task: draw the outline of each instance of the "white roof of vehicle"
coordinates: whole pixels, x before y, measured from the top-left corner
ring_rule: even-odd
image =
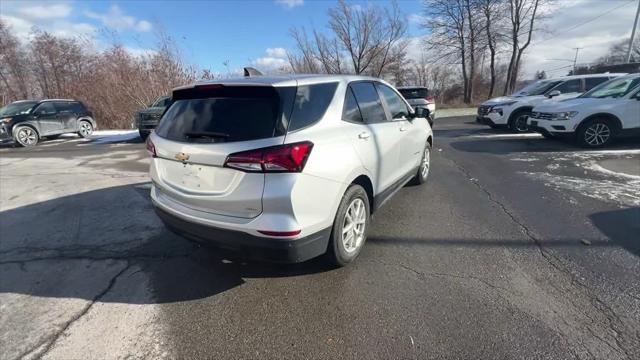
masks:
[[[293,74],[291,75],[265,76],[259,76],[243,77],[227,79],[199,81],[191,84],[173,89],[176,90],[211,84],[231,85],[240,86],[287,86],[304,85],[329,82],[348,82],[362,80],[367,80],[384,81],[374,77],[354,75],[336,75],[314,74]]]
[[[623,76],[628,74],[626,73],[600,73],[598,74],[593,74],[575,75],[559,77],[545,79],[541,80],[544,81],[567,80],[585,78],[601,77],[606,76]]]

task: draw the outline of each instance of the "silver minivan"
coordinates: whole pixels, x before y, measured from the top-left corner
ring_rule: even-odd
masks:
[[[245,257],[284,262],[300,262],[326,253],[337,265],[344,265],[356,258],[365,242],[370,215],[407,182],[424,183],[429,172],[432,131],[422,113],[415,112],[392,86],[378,79],[358,76],[301,76],[255,77],[200,83],[174,89],[171,102],[155,132],[148,138],[147,147],[152,156],[150,171],[152,182],[151,196],[157,213],[169,228],[186,237],[236,251]]]

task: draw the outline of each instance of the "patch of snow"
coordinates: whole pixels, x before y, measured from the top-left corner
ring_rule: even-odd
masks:
[[[593,161],[586,163],[582,164],[582,167],[593,171],[608,175],[618,177],[635,180],[640,180],[640,176],[620,172],[616,172],[605,168]]]
[[[543,181],[546,186],[552,186],[559,190],[566,190],[573,191],[592,198],[607,202],[612,202],[622,206],[640,206],[640,180],[634,180],[622,182],[611,180],[602,180],[550,174],[541,172],[522,172],[520,173],[535,179]]]
[[[555,163],[553,164],[547,165],[546,168],[550,170],[556,170],[560,168],[561,167],[560,164]]]
[[[474,135],[470,135],[467,137],[472,138],[511,138],[515,139],[520,138],[543,138],[541,134],[535,133],[512,134],[507,133],[508,134],[492,134]]]
[[[139,134],[137,130],[104,130],[102,131],[96,131],[91,135],[92,143],[97,144],[111,143],[122,142],[132,140],[138,138]]]
[[[540,160],[536,158],[513,158],[510,160],[514,161],[527,162],[534,162]]]

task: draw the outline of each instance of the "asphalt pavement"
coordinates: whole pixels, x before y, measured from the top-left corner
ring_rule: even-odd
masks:
[[[356,262],[339,270],[328,266],[321,258],[297,265],[248,263],[191,243],[165,230],[149,204],[148,159],[141,140],[103,139],[98,143],[79,139],[50,140],[33,149],[0,148],[0,359],[32,358],[73,359],[99,358],[424,359],[570,359],[639,359],[640,351],[640,144],[630,139],[603,151],[589,151],[531,134],[515,135],[474,124],[472,116],[437,120],[430,180],[423,186],[406,186],[374,216],[365,248]]]

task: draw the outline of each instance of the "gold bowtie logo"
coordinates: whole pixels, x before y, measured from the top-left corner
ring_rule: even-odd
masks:
[[[188,160],[190,156],[189,155],[182,152],[178,152],[174,157],[175,159],[179,161],[184,162]]]

